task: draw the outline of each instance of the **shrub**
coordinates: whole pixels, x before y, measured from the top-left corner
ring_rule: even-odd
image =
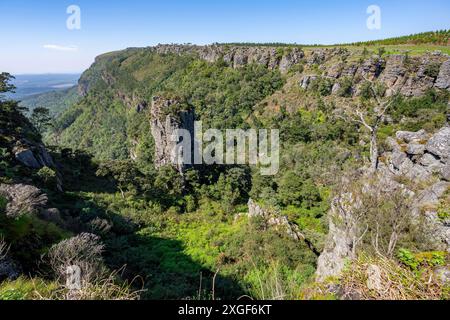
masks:
[[[69,268],[76,265],[82,272],[82,277],[81,281],[84,283],[90,283],[104,272],[103,260],[101,256],[104,250],[104,246],[100,243],[100,239],[98,236],[91,234],[84,233],[74,237],[63,241],[53,246],[47,254],[48,261],[50,266],[58,278],[65,279]]]
[[[438,63],[430,63],[432,64],[428,64],[425,69],[424,74],[428,76],[433,78],[437,78],[439,74],[440,70],[440,64]]]
[[[56,172],[52,169],[48,167],[42,167],[36,174],[36,175],[40,181],[44,184],[49,187],[54,187],[56,184]]]
[[[352,79],[348,77],[343,77],[345,78],[340,79],[339,83],[340,87],[337,93],[338,96],[343,97],[351,97],[353,93],[353,87],[352,89],[353,83]]]
[[[408,250],[401,248],[398,253],[397,256],[400,262],[414,271],[419,271],[419,269],[440,266],[444,265],[446,263],[447,253],[438,251],[434,252],[425,252],[415,253],[415,254]]]

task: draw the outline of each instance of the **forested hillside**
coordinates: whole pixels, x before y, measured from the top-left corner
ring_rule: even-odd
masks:
[[[40,107],[44,107],[50,110],[51,114],[56,117],[64,111],[79,101],[78,88],[75,86],[71,88],[34,95],[28,96],[21,99],[20,104],[22,107],[27,108],[29,113],[32,113],[34,109]]]
[[[78,88],[22,102],[21,106],[45,106],[53,111],[56,119],[42,133],[22,115],[16,102],[1,99],[0,164],[0,282],[0,299],[52,298],[107,299],[236,299],[245,295],[257,299],[448,299],[450,131],[448,125],[450,93],[450,56],[441,52],[394,54],[365,42],[362,47],[302,48],[298,46],[266,45],[161,45],[102,54],[80,78]],[[253,165],[196,165],[182,170],[158,153],[161,122],[182,127],[185,114],[203,122],[204,129],[280,129],[280,171],[274,176],[265,176]],[[64,289],[64,267],[80,264],[88,270],[81,291]],[[435,44],[448,45],[448,32],[416,36],[378,44],[423,43],[416,39],[439,37]],[[9,91],[7,75],[2,76],[2,92]]]

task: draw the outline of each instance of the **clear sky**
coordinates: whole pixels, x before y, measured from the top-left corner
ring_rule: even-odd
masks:
[[[128,47],[147,46],[163,43],[184,43],[207,44],[215,42],[284,42],[306,44],[320,43],[327,44],[376,39],[442,29],[450,29],[450,1],[446,0],[303,0],[130,0],[123,1],[114,0],[0,0],[0,70],[16,74],[25,73],[53,73],[80,72],[88,68],[98,54]],[[69,5],[77,5],[81,10],[81,30],[69,30],[65,24],[69,16],[66,12]],[[367,9],[372,4],[381,8],[381,30],[368,30],[366,23],[368,18]]]

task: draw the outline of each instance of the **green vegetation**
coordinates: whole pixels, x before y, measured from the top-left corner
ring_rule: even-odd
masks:
[[[323,250],[328,229],[327,215],[333,198],[345,190],[340,179],[365,165],[370,151],[370,138],[378,139],[382,149],[384,139],[395,134],[396,130],[435,130],[445,125],[449,93],[430,89],[421,98],[394,97],[385,119],[377,119],[377,130],[365,131],[363,124],[344,120],[339,113],[345,107],[363,107],[367,121],[374,117],[376,93],[387,88],[361,81],[358,98],[353,96],[356,80],[348,76],[335,81],[316,65],[297,64],[286,74],[253,63],[234,70],[222,60],[210,64],[193,55],[158,54],[147,48],[108,53],[97,58],[96,62],[80,79],[81,98],[74,90],[44,95],[21,102],[0,100],[0,183],[34,185],[47,194],[49,211],[25,212],[13,219],[5,215],[9,199],[0,195],[0,233],[9,250],[8,257],[20,263],[26,276],[0,283],[0,299],[67,299],[71,293],[63,288],[64,268],[75,261],[85,264],[90,272],[85,279],[87,284],[74,299],[235,299],[245,295],[258,299],[332,299],[339,298],[314,281],[318,251]],[[362,181],[351,176],[348,190],[359,197],[364,205],[355,212],[365,227],[358,236],[360,243],[355,248],[359,258],[348,266],[342,278],[328,280],[366,299],[383,298],[446,298],[445,289],[437,283],[423,280],[436,268],[447,264],[447,255],[430,247],[407,215],[411,208],[411,202],[400,192],[383,193],[383,188],[374,181]],[[179,102],[164,110],[163,116],[191,108],[195,110],[196,120],[202,120],[204,128],[279,128],[282,142],[279,174],[263,177],[257,167],[249,166],[196,166],[181,174],[171,166],[154,167],[154,142],[150,128],[152,97],[172,98]],[[367,57],[372,53],[384,56],[402,45],[439,45],[448,40],[448,32],[351,45]],[[39,145],[43,137],[58,167],[34,169],[22,166],[14,156],[14,147],[23,139]],[[287,219],[306,239],[296,240],[283,229],[261,217],[249,218],[247,214],[249,199]],[[367,266],[377,265],[393,286],[385,296],[367,288]],[[307,91],[298,87],[300,72],[318,75]],[[12,90],[7,73],[0,76],[0,94]],[[439,219],[448,219],[447,204],[444,200],[438,208]],[[280,57],[295,45],[265,44],[276,47]],[[430,77],[437,77],[438,65],[430,65],[424,73]],[[361,55],[349,58],[346,50],[338,62],[356,61]],[[29,121],[25,116],[25,105],[32,111]],[[374,188],[375,192],[366,192],[365,187]]]
[[[39,107],[44,107],[50,110],[51,115],[56,117],[66,110],[68,108],[77,102],[80,98],[77,91],[77,86],[72,88],[34,95],[25,97],[21,99],[20,104],[22,107],[28,109],[30,113],[35,109]]]

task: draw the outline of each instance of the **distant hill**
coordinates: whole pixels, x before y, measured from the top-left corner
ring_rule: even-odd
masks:
[[[68,108],[77,102],[80,98],[79,94],[78,96],[77,86],[73,86],[73,87],[66,89],[59,90],[28,96],[22,99],[20,103],[20,106],[27,108],[30,112],[38,107],[44,107],[50,110],[53,115],[57,116],[63,112]]]
[[[13,83],[16,87],[15,93],[8,94],[8,98],[13,98],[19,100],[29,96],[43,93],[57,90],[61,90],[66,89],[72,87],[76,85],[81,74],[53,74],[31,75],[25,75],[16,75]]]

